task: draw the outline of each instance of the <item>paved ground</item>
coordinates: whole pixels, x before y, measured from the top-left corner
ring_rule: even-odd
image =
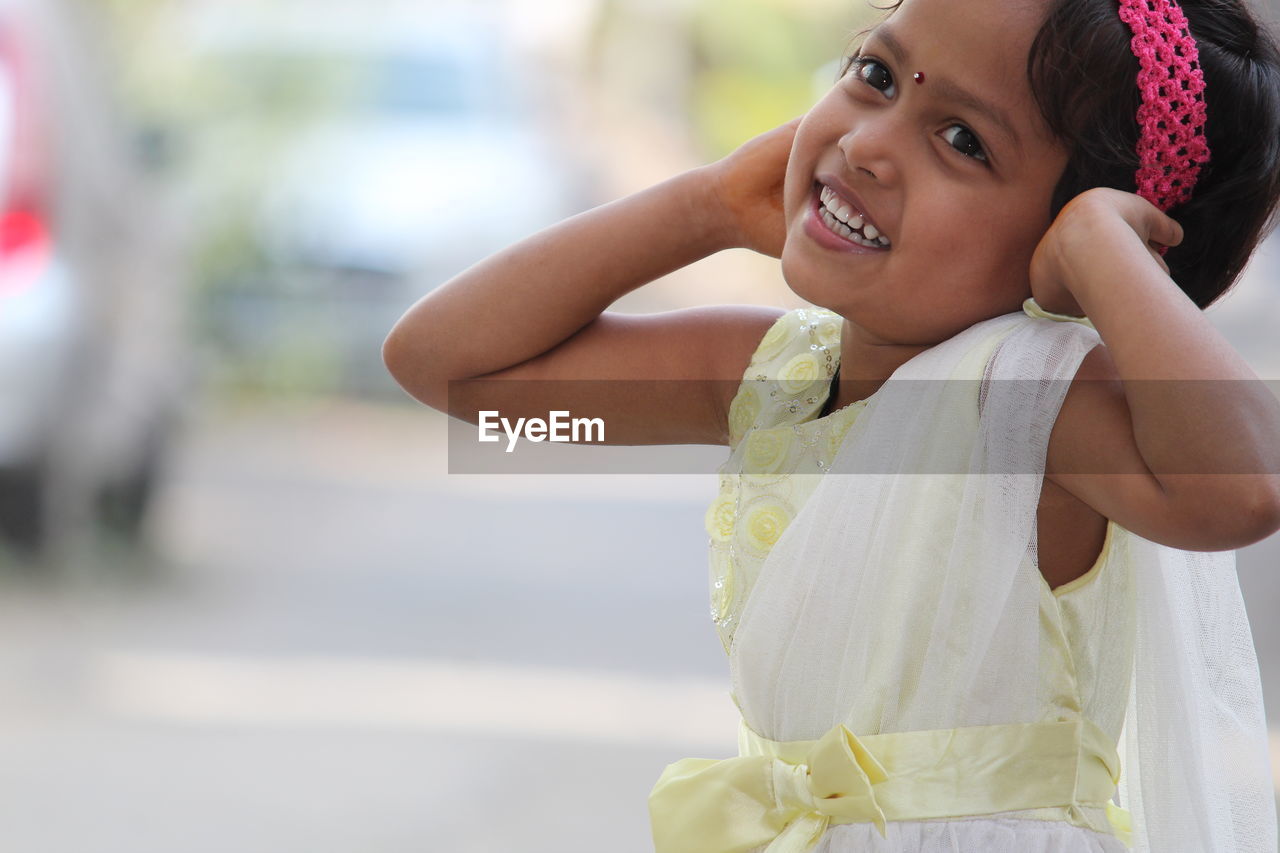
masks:
[[[253,411],[202,418],[179,455],[156,519],[160,554],[133,581],[48,592],[10,581],[0,604],[0,765],[0,825],[17,850],[48,851],[387,851],[598,850],[602,834],[620,851],[649,850],[645,796],[665,764],[687,754],[725,755],[733,749],[736,719],[725,691],[723,654],[705,615],[706,581],[701,517],[713,480],[676,477],[517,478],[505,485],[491,478],[445,478],[435,415],[337,405],[320,409]]]

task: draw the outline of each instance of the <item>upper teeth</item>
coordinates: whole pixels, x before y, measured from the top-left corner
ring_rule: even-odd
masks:
[[[860,228],[863,235],[870,241],[882,246],[888,246],[890,241],[876,229],[874,225],[865,222],[860,214],[856,213],[835,194],[829,187],[823,186],[820,197],[824,207],[834,218],[847,225],[850,230],[857,232]]]

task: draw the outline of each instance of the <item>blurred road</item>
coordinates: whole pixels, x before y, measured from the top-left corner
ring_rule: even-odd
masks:
[[[179,457],[157,521],[162,551],[143,583],[86,586],[56,595],[10,584],[0,603],[0,776],[0,820],[10,849],[45,853],[215,851],[595,851],[606,834],[614,851],[649,850],[646,795],[665,764],[689,754],[728,755],[736,748],[736,715],[727,696],[727,669],[708,617],[702,516],[715,480],[681,476],[550,478],[444,477],[443,417],[428,411],[333,406],[224,412],[200,419]],[[620,574],[617,553],[645,571]]]
[[[702,514],[715,482],[703,477],[446,477],[436,413],[332,403],[312,407],[213,412],[189,434],[157,518],[162,563],[144,583],[95,584],[55,596],[30,587],[6,589],[0,609],[0,821],[11,849],[46,853],[328,851],[599,851],[649,851],[646,794],[666,763],[687,755],[733,755],[736,717],[727,696],[727,666],[707,618]],[[1272,617],[1280,603],[1276,538],[1240,552],[1240,572],[1272,698],[1273,728],[1280,729],[1280,628]],[[621,575],[624,564],[648,568]]]

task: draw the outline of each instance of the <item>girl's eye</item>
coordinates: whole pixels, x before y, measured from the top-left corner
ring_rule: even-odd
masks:
[[[854,56],[852,63],[853,73],[861,80],[882,93],[888,94],[893,85],[892,77],[887,68],[877,61],[860,56]]]
[[[987,156],[978,138],[970,131],[962,125],[953,124],[944,131],[944,139],[952,130],[959,131],[946,140],[961,153],[972,158],[983,162],[987,162]]]
[[[860,81],[892,98],[894,86],[892,76],[886,67],[877,60],[858,55],[852,58],[850,69]],[[988,157],[978,137],[963,125],[956,124],[948,127],[943,137],[961,154],[983,163],[988,162]]]

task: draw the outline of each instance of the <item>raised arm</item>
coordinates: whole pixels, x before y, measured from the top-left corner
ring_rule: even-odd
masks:
[[[1148,539],[1187,550],[1228,550],[1256,542],[1280,529],[1280,404],[1242,358],[1176,284],[1152,244],[1176,245],[1182,240],[1181,226],[1139,196],[1108,188],[1094,188],[1066,204],[1042,242],[1032,263],[1032,290],[1038,303],[1047,310],[1089,317],[1104,342],[1086,357],[1069,391],[1051,437],[1046,475],[1097,511]]]
[[[411,395],[430,406],[469,420],[474,407],[545,409],[532,384],[504,383],[477,390],[481,383],[456,384],[450,400],[450,380],[473,379],[718,379],[739,378],[749,355],[779,310],[729,306],[641,316],[602,313],[618,298],[652,280],[728,247],[745,247],[778,257],[785,232],[781,211],[782,183],[797,120],[758,136],[721,161],[687,171],[631,196],[594,208],[537,233],[476,264],[416,302],[395,325],[383,345],[383,358],[390,372]],[[683,439],[718,441],[727,398],[700,404],[694,390],[672,417],[685,422],[663,425],[655,412],[664,402],[661,388],[649,399],[622,401],[615,390],[602,389],[615,416],[644,428],[632,431],[630,443],[684,443]],[[665,391],[675,393],[680,384],[667,382]]]
[[[392,329],[383,346],[384,362],[406,389],[426,402],[443,399],[447,380],[483,376],[545,353],[590,323],[620,297],[653,280],[732,245],[722,217],[717,214],[709,166],[680,174],[638,193],[579,214],[531,236],[475,264],[415,303]]]

